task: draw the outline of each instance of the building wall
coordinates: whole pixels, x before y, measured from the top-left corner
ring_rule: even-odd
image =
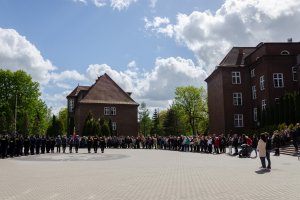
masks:
[[[223,88],[224,92],[223,93],[224,97],[225,129],[225,134],[231,134],[240,133],[246,129],[251,123],[252,113],[248,111],[251,109],[251,97],[249,93],[250,88],[249,85],[249,80],[248,69],[244,67],[223,67]],[[234,127],[234,114],[243,114],[243,121],[244,127]],[[233,103],[233,93],[242,93],[242,105],[236,106]],[[241,84],[232,84],[232,72],[241,72]]]
[[[213,77],[207,82],[208,100],[209,123],[209,129],[211,133],[224,133],[225,129],[225,124],[224,117],[225,119],[224,112],[224,104],[223,85],[222,74],[222,70],[220,67],[219,69],[213,73],[215,73]]]
[[[246,130],[256,128],[259,124],[254,121],[254,117],[253,108],[262,108],[262,100],[266,99],[266,106],[268,106],[275,103],[275,98],[279,98],[285,94],[285,93],[299,91],[300,84],[299,81],[293,81],[292,67],[299,66],[300,55],[300,43],[271,43],[269,44],[258,45],[257,49],[245,59],[245,66],[219,66],[217,70],[207,78],[208,90],[209,124],[211,132],[219,134],[220,133],[237,133],[239,134]],[[274,88],[273,73],[283,73],[284,87],[282,88]],[[244,128],[238,128],[234,127],[234,114],[243,114]],[[233,93],[241,91],[243,103],[242,106],[233,106]],[[232,84],[232,71],[237,71],[241,72],[241,84]],[[265,85],[265,89],[260,91],[260,77],[264,74]],[[253,100],[252,93],[252,86],[256,86],[256,94],[257,98]],[[283,50],[287,50],[290,54],[288,55],[280,55]],[[255,69],[255,76],[251,78],[251,70]],[[300,80],[299,67],[298,68],[298,80]]]
[[[99,118],[103,117],[107,119],[111,119],[113,121],[111,122],[116,122],[117,130],[117,135],[130,136],[137,136],[138,134],[138,130],[137,107],[139,106],[133,105],[123,105],[101,104],[84,104],[80,103],[77,107],[75,111],[75,123],[77,126],[76,128],[77,134],[82,135],[83,128],[85,120],[88,115],[89,112],[91,112],[95,118]],[[104,115],[104,107],[116,107],[116,115]]]

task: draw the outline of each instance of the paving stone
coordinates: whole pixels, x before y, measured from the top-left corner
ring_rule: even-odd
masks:
[[[300,175],[299,171],[300,163],[297,158],[283,155],[278,157],[272,157],[272,171],[259,171],[260,163],[259,159],[240,158],[229,156],[225,154],[217,155],[171,151],[135,149],[106,149],[104,154],[98,153],[87,154],[85,149],[80,149],[79,154],[48,154],[0,160],[0,200],[87,200],[97,200],[101,199],[118,200],[134,199],[139,200],[158,200],[162,199],[183,200],[203,199],[208,200],[220,199],[225,200],[239,199],[248,200],[282,200],[293,200],[300,199]]]

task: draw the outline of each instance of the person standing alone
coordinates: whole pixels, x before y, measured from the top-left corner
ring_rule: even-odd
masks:
[[[261,166],[262,164],[261,168],[265,169],[266,167],[265,159],[266,157],[266,138],[265,134],[262,133],[260,136],[260,138],[257,145],[257,149],[259,153],[259,155],[261,162]]]

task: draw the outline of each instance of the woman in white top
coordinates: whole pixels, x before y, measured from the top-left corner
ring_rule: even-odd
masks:
[[[263,132],[260,136],[260,140],[259,140],[257,145],[257,149],[259,153],[260,161],[261,159],[262,168],[266,168],[265,158],[266,156],[266,138],[264,133]]]

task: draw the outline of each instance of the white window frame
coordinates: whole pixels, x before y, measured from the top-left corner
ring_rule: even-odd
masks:
[[[257,122],[257,108],[253,108],[253,118],[254,122]]]
[[[111,115],[116,115],[116,107],[112,107],[110,108],[111,110]]]
[[[249,72],[251,72],[251,76],[252,78],[255,77],[255,69],[253,69]]]
[[[117,130],[117,126],[116,122],[112,122],[112,130],[115,131]]]
[[[266,108],[266,99],[263,99],[262,102],[262,110],[265,110]]]
[[[241,84],[241,73],[238,71],[233,71],[232,74],[232,84]]]
[[[260,90],[265,90],[265,84],[264,75],[262,76],[260,76]]]
[[[110,107],[104,107],[104,115],[110,115],[111,113]]]
[[[243,120],[243,114],[234,114],[234,127],[239,128],[244,127]]]
[[[233,93],[233,105],[236,106],[242,106],[242,93]]]
[[[283,88],[284,86],[284,82],[283,73],[273,73],[273,82],[274,88]]]
[[[256,85],[252,86],[252,99],[256,99],[257,98],[256,91],[256,86],[254,86]]]
[[[294,66],[293,68],[292,66],[292,71],[293,81],[298,81],[298,71],[297,73],[298,67]]]
[[[69,99],[69,112],[73,112],[74,110],[74,103],[75,103],[74,99]]]

